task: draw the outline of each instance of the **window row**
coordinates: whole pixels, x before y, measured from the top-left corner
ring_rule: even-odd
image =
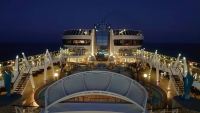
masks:
[[[89,39],[63,39],[62,41],[64,45],[90,45],[91,40]]]
[[[120,40],[114,40],[114,45],[117,46],[131,46],[138,45],[142,45],[143,40],[128,40],[124,39],[126,40],[122,39],[118,39]]]

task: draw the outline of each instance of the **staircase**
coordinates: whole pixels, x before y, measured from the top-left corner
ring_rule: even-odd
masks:
[[[29,73],[26,73],[22,75],[20,80],[15,90],[13,91],[20,94],[21,94],[25,91],[24,90],[26,87],[29,80]]]
[[[172,75],[172,79],[174,86],[178,93],[178,95],[182,95],[184,92],[184,87],[182,81],[180,79],[179,75]]]
[[[174,87],[177,94],[178,95],[182,95],[184,93],[184,89],[183,84],[179,77],[179,75],[170,75],[171,81]]]

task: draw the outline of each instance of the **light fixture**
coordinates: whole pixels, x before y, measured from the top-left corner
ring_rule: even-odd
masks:
[[[147,76],[147,74],[142,75],[146,78]]]
[[[54,76],[58,76],[58,73],[54,73]]]

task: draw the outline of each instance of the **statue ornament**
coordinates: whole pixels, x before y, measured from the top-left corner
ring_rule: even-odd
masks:
[[[186,61],[185,57],[183,58],[184,64],[184,72],[183,76],[184,88],[184,94],[182,96],[183,100],[190,100],[190,89],[193,83],[194,78],[192,76],[190,73],[191,72],[188,72]]]
[[[7,96],[10,96],[11,92],[11,71],[5,72],[7,71],[3,71],[4,79],[4,85],[5,87],[7,92]]]
[[[190,72],[187,72],[187,73],[186,77],[183,77],[184,87],[184,93],[182,97],[183,97],[183,100],[190,100],[190,89],[193,83],[194,78],[191,76]]]

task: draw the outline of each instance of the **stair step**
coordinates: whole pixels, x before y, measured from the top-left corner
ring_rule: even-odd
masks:
[[[18,87],[15,89],[21,89],[23,87]]]

